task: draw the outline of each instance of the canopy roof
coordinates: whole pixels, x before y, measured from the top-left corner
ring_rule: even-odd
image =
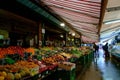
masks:
[[[120,20],[119,22],[120,18],[120,0],[108,0],[107,6],[105,11],[105,15],[103,21],[103,23],[101,29],[100,39],[103,41],[109,40],[110,39],[115,37],[113,36],[116,36],[120,31]],[[114,23],[109,23],[107,22],[112,22],[113,21],[118,21]]]
[[[59,16],[69,24],[70,24],[73,29],[79,33],[83,35],[81,36],[87,37],[87,40],[94,41],[98,41],[99,39],[98,31],[99,27],[98,29],[99,26],[98,26],[100,22],[101,6],[102,1],[100,0],[40,0],[40,3],[41,1],[43,5],[48,7],[52,13]]]
[[[17,0],[13,1],[5,0],[4,2],[8,7],[2,5],[3,3],[1,3],[1,6],[6,10],[9,10],[19,14],[19,13],[23,15],[26,14],[24,17],[26,17],[36,21],[39,21],[41,16],[48,20],[49,21],[53,22],[53,24],[55,24],[66,31],[69,31],[69,27],[73,30],[78,34],[82,34],[82,39],[83,41],[96,42],[100,40],[104,40],[106,41],[112,38],[118,34],[120,32],[120,0],[23,0],[25,1]],[[66,25],[65,27],[60,27],[60,24],[62,20]],[[115,21],[118,20],[117,23],[105,24],[105,23],[113,21]],[[29,12],[32,12],[32,14],[29,14]],[[22,10],[22,12],[21,12],[20,10]],[[27,13],[23,13],[23,12],[25,12]],[[43,9],[48,9],[46,10]],[[19,10],[17,9],[21,9]],[[17,5],[14,5],[15,4]],[[21,5],[22,4],[24,5]],[[21,6],[18,6],[19,5]]]

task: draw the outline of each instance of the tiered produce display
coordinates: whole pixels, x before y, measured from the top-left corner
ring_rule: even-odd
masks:
[[[91,50],[87,47],[76,48],[72,47],[67,47],[63,49],[61,48],[55,48],[55,49],[52,47],[48,48],[50,47],[41,48],[40,50],[32,48],[23,48],[19,46],[11,46],[7,48],[0,48],[0,80],[16,80],[29,78],[38,75],[37,79],[38,78],[44,78],[44,77],[52,72],[52,70],[56,70],[54,69],[59,68],[66,70],[71,70],[75,68],[75,63],[71,63],[78,59],[80,57],[84,55],[85,55],[89,54]]]

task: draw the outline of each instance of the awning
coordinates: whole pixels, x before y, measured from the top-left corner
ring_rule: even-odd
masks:
[[[43,4],[50,8],[50,11],[55,14],[59,16],[63,19],[69,24],[78,32],[85,36],[86,37],[94,40],[97,41],[99,40],[98,31],[98,27],[100,18],[101,6],[101,2],[103,1],[99,0],[40,0],[42,4]]]
[[[103,41],[110,40],[110,39],[115,37],[120,31],[120,0],[108,0],[107,7],[106,5],[105,15],[103,21],[103,22],[100,33],[101,37],[100,35],[100,40]]]
[[[22,0],[24,1],[20,0],[18,0],[16,1],[31,9],[36,12],[40,15],[46,19],[47,19],[60,28],[66,31],[67,33],[69,30],[69,29],[66,25],[64,28],[59,25],[62,23],[62,22],[50,14],[39,6],[32,2],[33,1],[27,0]]]
[[[87,43],[97,43],[99,41],[91,39],[84,36],[82,36],[82,42]]]

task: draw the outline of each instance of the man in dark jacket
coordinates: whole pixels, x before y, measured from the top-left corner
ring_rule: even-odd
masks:
[[[95,52],[95,56],[99,56],[98,53],[99,46],[94,43],[93,48],[95,49],[94,54]]]
[[[109,57],[108,45],[108,43],[106,43],[103,47],[103,49],[105,53],[105,57]]]

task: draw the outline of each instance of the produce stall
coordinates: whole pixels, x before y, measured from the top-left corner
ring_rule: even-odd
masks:
[[[113,59],[115,59],[113,60],[119,63],[120,59],[120,33],[118,33],[116,37],[115,35],[115,39],[112,41],[116,44],[114,45],[113,45],[111,50],[110,51],[112,58]]]
[[[111,51],[111,53],[112,59],[113,59],[118,62],[120,61],[120,43],[116,43],[118,44],[114,45]]]
[[[69,35],[69,30],[70,30],[66,24],[63,28],[63,26],[60,26],[60,23],[64,21],[59,20],[50,14],[45,10],[41,7],[34,3],[30,1],[30,4],[26,5],[27,4],[26,0],[25,3],[19,0],[15,1],[8,1],[9,4],[7,9],[5,5],[6,5],[6,1],[3,1],[1,6],[3,7],[0,11],[0,62],[0,80],[38,80],[36,79],[43,80],[56,80],[60,79],[65,80],[76,80],[77,75],[75,74],[82,72],[83,69],[88,66],[88,65],[92,60],[92,50],[88,47],[83,47],[79,48],[81,43],[80,37],[79,33],[77,39],[76,36],[77,33],[73,31],[74,35],[72,35],[71,31]],[[38,11],[37,13],[35,9],[36,8],[29,7],[32,5],[37,6]],[[38,10],[41,10],[46,13],[45,14],[39,13],[39,12],[42,12]],[[16,6],[18,10],[19,8],[19,11],[13,10]],[[27,12],[24,15],[23,12]],[[76,47],[71,47],[73,46],[78,46]]]
[[[1,13],[2,17],[0,18],[1,24],[6,25],[5,27],[3,26],[0,27],[0,28],[3,32],[0,33],[1,34],[0,49],[0,80],[34,80],[38,79],[43,80],[47,80],[52,79],[52,80],[56,79],[69,80],[75,80],[76,78],[76,74],[82,72],[82,69],[86,67],[92,57],[90,57],[91,53],[92,53],[90,48],[88,47],[80,47],[82,48],[76,47],[71,47],[71,45],[70,44],[65,42],[66,39],[67,41],[66,31],[65,31],[54,26],[52,30],[49,27],[53,26],[53,24],[47,23],[41,23],[38,25],[36,25],[36,23],[30,21],[30,20],[22,18],[23,17],[18,17],[19,16],[8,11],[8,15],[12,17],[9,19],[5,17],[9,17],[7,16],[6,15]],[[70,42],[72,39],[72,45],[76,45],[73,43],[80,40],[76,39],[78,40],[75,40],[75,36],[71,36],[71,34],[69,34],[69,37],[71,37]],[[41,32],[41,28],[45,28],[45,32],[44,30],[42,34]],[[17,19],[15,20],[14,20],[13,16],[17,16]],[[55,75],[54,74],[58,76],[56,77],[51,77],[51,75]],[[2,10],[2,12],[7,13],[7,11]],[[66,44],[70,46],[70,47],[66,47],[65,48]],[[36,32],[38,28],[40,28],[38,32]],[[26,22],[21,22],[21,20],[23,20]],[[59,75],[63,73],[65,73],[63,75]],[[17,25],[20,24],[23,23],[22,25]],[[62,37],[59,35],[63,35],[63,37]],[[79,44],[78,42],[78,44],[76,43],[78,46]],[[14,25],[14,26],[11,25],[15,24]],[[13,23],[11,24],[8,23]],[[2,33],[4,32],[5,34]],[[82,66],[80,67],[77,66]],[[6,20],[6,24],[5,22]],[[39,36],[38,34],[39,32]]]
[[[69,53],[64,52],[63,51],[65,50],[60,51],[59,52],[60,48],[58,48],[58,51],[52,48],[45,48],[42,50],[37,49],[33,48],[23,48],[19,46],[10,46],[12,47],[4,48],[0,48],[1,51],[0,52],[1,57],[0,58],[1,61],[0,66],[0,79],[3,80],[20,80],[18,79],[26,80],[30,79],[34,80],[39,79],[45,80],[47,78],[49,78],[50,75],[52,75],[56,74],[58,76],[53,78],[56,79],[54,78],[65,80],[75,80],[76,78],[76,69],[77,63],[78,61],[84,64],[84,68],[92,57],[90,55],[93,53],[74,53],[72,52],[77,49],[78,51],[80,50],[81,52],[81,47],[79,50],[79,48],[69,48],[68,47]],[[75,55],[73,54],[77,54],[77,56]],[[80,59],[81,57],[81,61],[79,61]],[[78,55],[78,54],[79,54],[79,58]],[[66,76],[68,77],[65,77]]]

